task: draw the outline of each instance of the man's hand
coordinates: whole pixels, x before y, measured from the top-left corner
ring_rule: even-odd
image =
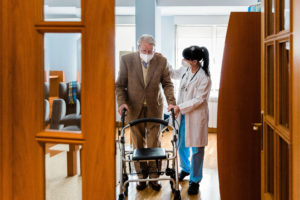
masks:
[[[174,113],[176,118],[177,118],[180,111],[180,110],[179,106],[170,104],[168,106],[168,111],[171,111],[172,107],[174,109]]]
[[[127,104],[123,104],[119,107],[118,111],[121,116],[122,114],[122,110],[125,108],[128,112],[129,110],[128,105]]]

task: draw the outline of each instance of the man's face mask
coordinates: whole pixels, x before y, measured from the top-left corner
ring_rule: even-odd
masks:
[[[147,63],[150,62],[151,58],[152,59],[154,55],[154,53],[150,54],[144,54],[140,52],[140,56],[143,61]]]

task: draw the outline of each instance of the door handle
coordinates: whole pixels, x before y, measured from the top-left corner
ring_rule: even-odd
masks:
[[[262,125],[262,123],[252,123],[253,129],[254,131],[258,131],[259,129]]]

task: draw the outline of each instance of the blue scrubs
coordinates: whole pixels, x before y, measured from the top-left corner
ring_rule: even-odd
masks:
[[[185,115],[181,115],[181,121],[179,131],[178,150],[180,158],[180,166],[182,170],[188,173],[190,173],[190,178],[189,182],[199,183],[202,179],[203,175],[203,168],[204,152],[204,148],[206,147],[191,147],[192,149],[192,154],[191,163],[189,159],[190,155],[190,147],[186,147],[185,144]]]

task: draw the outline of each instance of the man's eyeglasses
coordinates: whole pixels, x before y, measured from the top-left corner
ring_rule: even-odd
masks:
[[[141,50],[139,51],[143,54],[152,54],[156,51],[154,49],[152,50],[139,49]]]

